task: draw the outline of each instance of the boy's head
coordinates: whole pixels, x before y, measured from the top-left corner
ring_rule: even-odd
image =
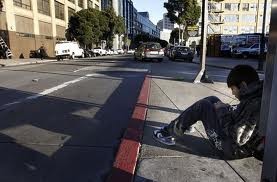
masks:
[[[229,74],[227,79],[227,83],[228,87],[232,89],[232,94],[239,98],[239,89],[243,86],[247,87],[247,85],[251,84],[251,83],[259,81],[259,77],[258,74],[254,68],[248,65],[238,65],[234,67]]]

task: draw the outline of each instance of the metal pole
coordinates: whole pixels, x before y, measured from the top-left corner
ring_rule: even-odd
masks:
[[[208,5],[208,0],[202,0],[202,14],[201,31],[201,39],[202,47],[200,57],[200,70],[194,81],[194,83],[199,83],[205,74],[206,55],[206,45],[207,39],[208,17],[208,13],[207,9]]]
[[[180,31],[180,23],[179,26],[179,36],[178,45],[180,45],[181,32]]]
[[[263,63],[264,59],[263,54],[264,56],[265,42],[265,32],[266,34],[265,30],[266,26],[267,8],[267,0],[264,0],[263,18],[262,29],[262,33],[260,43],[260,53],[259,57],[258,70],[262,71],[263,69]]]
[[[268,47],[268,53],[266,63],[266,67],[264,83],[263,95],[262,102],[261,114],[259,126],[260,132],[266,136],[265,141],[265,149],[263,161],[263,165],[261,181],[264,182],[277,182],[277,160],[276,156],[277,150],[277,141],[276,143],[277,134],[276,129],[277,131],[277,114],[276,110],[277,104],[277,94],[276,96],[277,88],[277,38],[276,34],[277,30],[277,23],[273,23],[277,21],[277,0],[272,0],[271,13],[270,27]]]

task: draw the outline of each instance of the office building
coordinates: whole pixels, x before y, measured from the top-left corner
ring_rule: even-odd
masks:
[[[170,21],[170,19],[168,18],[166,13],[163,14],[163,19],[159,21],[158,21],[157,26],[157,28],[158,26],[161,31],[160,32],[160,39],[164,40],[168,42],[169,42],[170,37],[171,33],[174,28],[174,23]]]
[[[29,57],[30,50],[35,50],[43,45],[46,49],[49,56],[54,56],[54,48],[56,41],[65,40],[65,32],[68,26],[69,19],[72,14],[83,9],[90,8],[101,9],[101,0],[3,0],[3,7],[0,13],[0,36],[6,41],[12,52],[14,58],[22,57],[27,58]]]
[[[147,12],[138,12],[137,17],[138,26],[140,27],[140,32],[148,35],[151,37],[156,38],[160,38],[160,29],[152,22],[151,21],[149,18],[149,13]]]
[[[253,0],[249,1],[241,0],[226,0],[219,3],[212,2],[214,3],[209,3],[209,21],[214,25],[209,26],[208,33],[210,34],[214,33],[225,34],[236,34],[257,33],[261,33],[262,31],[263,14],[264,4],[264,0]],[[271,2],[269,1],[267,5],[266,32],[269,32],[270,13],[271,7]],[[218,25],[216,25],[217,23],[218,21]]]

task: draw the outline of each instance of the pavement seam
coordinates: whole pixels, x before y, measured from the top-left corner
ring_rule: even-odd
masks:
[[[0,146],[2,144],[18,144],[29,145],[44,146],[60,146],[65,147],[80,148],[114,148],[114,146],[105,146],[89,145],[84,145],[64,144],[66,145],[62,144],[54,144],[40,143],[36,143],[20,142],[12,141],[8,141],[6,142],[0,142]]]
[[[232,102],[235,100],[237,100],[237,99],[229,95],[219,91],[206,85],[207,84],[200,83],[200,85],[209,89],[218,93],[220,93],[220,94],[230,98],[232,99],[231,103]]]
[[[155,85],[160,89],[169,100],[180,113],[182,112],[179,108],[172,100],[162,89],[154,80],[152,80]],[[229,162],[224,159],[222,159],[236,174],[240,177],[242,181],[246,182],[246,181],[239,173]],[[194,127],[197,132],[204,138],[206,137],[202,134],[198,128]],[[209,145],[211,145],[213,148],[214,150],[214,146],[210,143],[212,142],[208,141]]]

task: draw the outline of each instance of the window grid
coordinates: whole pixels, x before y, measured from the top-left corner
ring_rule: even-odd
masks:
[[[16,6],[26,9],[31,10],[31,1],[29,0],[13,0],[13,4]]]
[[[64,5],[56,1],[55,2],[55,17],[59,19],[64,20]]]
[[[37,2],[38,8],[38,12],[42,14],[49,15],[50,17],[50,4],[49,0],[38,0]]]

